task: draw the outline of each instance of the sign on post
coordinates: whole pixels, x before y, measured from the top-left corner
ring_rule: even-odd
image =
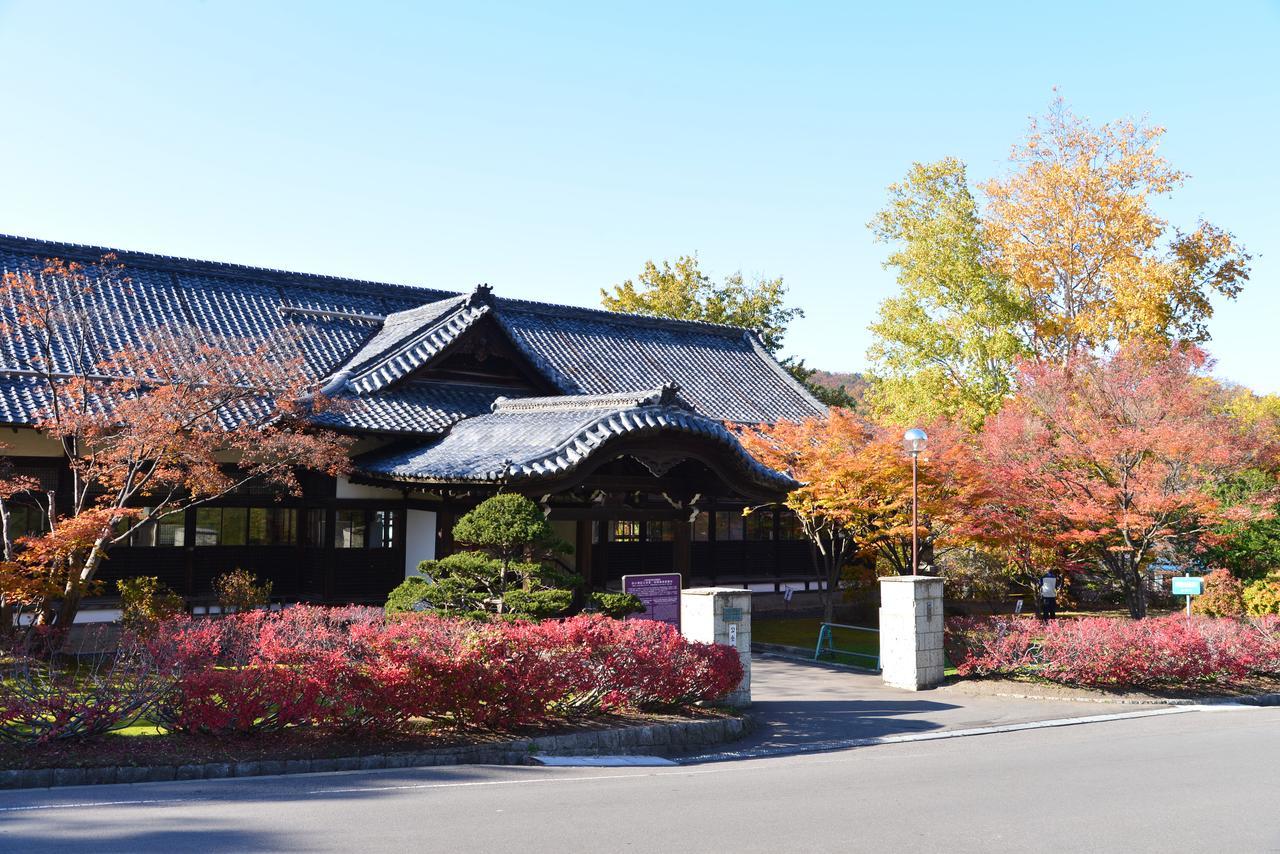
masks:
[[[1188,620],[1191,615],[1191,596],[1201,595],[1203,591],[1203,581],[1201,577],[1184,576],[1171,578],[1171,591],[1173,595],[1186,595],[1186,609]]]
[[[1201,595],[1203,591],[1203,579],[1199,577],[1184,576],[1171,578],[1173,595]]]
[[[623,592],[637,596],[645,606],[645,612],[628,616],[628,619],[650,619],[667,623],[680,630],[680,622],[682,576],[678,573],[625,575],[622,577]]]

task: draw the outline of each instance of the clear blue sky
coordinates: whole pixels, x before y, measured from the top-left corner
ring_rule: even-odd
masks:
[[[829,370],[862,369],[875,305],[895,288],[865,224],[912,161],[957,155],[978,181],[1000,171],[1029,114],[1043,112],[1057,84],[1078,112],[1098,121],[1144,113],[1170,130],[1163,151],[1193,179],[1163,210],[1176,223],[1192,224],[1199,214],[1233,231],[1256,255],[1253,278],[1238,303],[1221,307],[1211,326],[1220,375],[1265,391],[1280,391],[1278,258],[1280,254],[1280,7],[1275,3],[747,3],[289,3],[253,2],[0,2],[0,95],[2,99],[0,232],[463,290],[484,280],[506,295],[595,306],[599,289],[635,274],[645,261],[696,252],[708,272],[783,275],[808,318],[794,325],[787,349]]]

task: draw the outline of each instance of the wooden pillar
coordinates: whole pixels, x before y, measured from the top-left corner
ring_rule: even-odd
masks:
[[[579,519],[576,523],[575,546],[576,567],[584,580],[584,585],[589,592],[603,589],[603,582],[596,571],[593,553],[592,521],[588,519]]]
[[[682,519],[676,522],[673,555],[673,571],[681,574],[684,584],[688,585],[691,563],[691,523]]]
[[[442,510],[437,512],[437,540],[435,556],[437,560],[450,555],[454,550],[453,528],[457,515],[451,510]]]

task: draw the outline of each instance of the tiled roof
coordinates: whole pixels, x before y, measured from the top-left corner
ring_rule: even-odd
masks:
[[[511,484],[560,477],[571,473],[614,439],[625,437],[692,436],[720,447],[749,481],[766,490],[784,492],[797,485],[789,477],[766,467],[747,454],[723,424],[688,410],[669,387],[637,393],[498,400],[489,414],[458,421],[443,438],[405,450],[370,454],[356,461],[357,470],[367,475],[409,481]]]
[[[318,418],[319,422],[331,427],[355,431],[428,435],[440,433],[461,419],[488,413],[495,399],[502,395],[519,395],[520,391],[493,387],[450,383],[430,383],[408,382],[372,395],[362,396],[347,394],[335,396],[336,406]]]
[[[527,358],[556,387],[570,395],[608,394],[678,382],[686,402],[707,419],[754,422],[801,418],[826,411],[763,350],[755,336],[736,328],[489,297],[477,299],[442,291],[11,237],[0,236],[0,271],[39,270],[48,257],[92,263],[112,251],[128,280],[120,286],[97,289],[83,309],[92,322],[87,352],[79,364],[71,346],[55,353],[55,370],[74,371],[87,362],[92,365],[159,325],[182,325],[219,334],[297,340],[309,375],[318,382],[351,370],[329,393],[358,395],[341,425],[353,429],[414,431],[433,432],[468,405],[438,402],[420,388],[407,388],[408,376],[484,314],[490,314]],[[22,329],[12,329],[12,307],[0,304],[0,321],[11,327],[0,339],[0,423],[30,423],[39,409],[38,392],[14,371],[30,365],[33,341]]]

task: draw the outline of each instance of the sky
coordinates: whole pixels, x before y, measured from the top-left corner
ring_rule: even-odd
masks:
[[[896,286],[866,225],[912,162],[960,156],[976,182],[1004,173],[1010,148],[1059,89],[1076,112],[1097,122],[1142,115],[1168,129],[1161,152],[1192,178],[1158,209],[1175,225],[1193,226],[1199,216],[1232,231],[1254,256],[1253,277],[1236,303],[1219,304],[1210,328],[1219,376],[1265,392],[1280,392],[1280,164],[1280,2],[808,3],[603,3],[157,2],[0,2],[0,232],[269,267],[463,290],[487,281],[499,295],[598,306],[601,289],[635,276],[646,262],[695,253],[710,275],[782,276],[806,317],[793,324],[784,350],[826,370],[862,370],[876,307]]]

